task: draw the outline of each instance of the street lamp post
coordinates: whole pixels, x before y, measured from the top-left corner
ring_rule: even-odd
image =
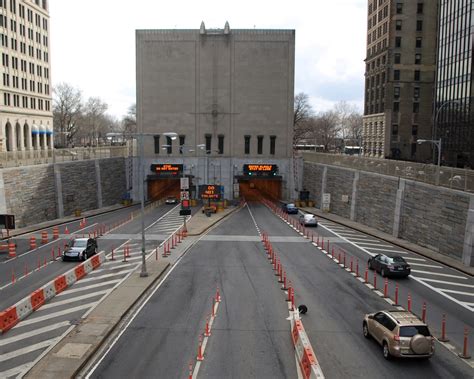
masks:
[[[143,167],[144,153],[143,137],[146,135],[153,135],[155,134],[135,133],[140,137],[139,144],[139,159],[138,163],[139,173],[138,177],[139,183],[139,194],[141,202],[141,241],[142,239],[141,248],[142,264],[141,268],[140,277],[147,277],[148,275],[146,264],[145,239],[145,224],[144,217],[145,219],[144,204],[144,171]],[[169,137],[173,140],[177,138],[177,133],[171,132],[167,132],[162,134]]]
[[[441,152],[442,142],[441,138],[438,140],[432,140],[418,139],[417,142],[418,144],[427,143],[425,142],[431,143],[437,147],[438,153],[437,166],[436,185],[439,185],[440,170],[441,160]]]
[[[448,100],[444,102],[443,102],[439,108],[437,110],[434,118],[432,135],[433,137],[436,136],[437,132],[438,124],[438,118],[440,113],[443,108],[450,104],[460,104],[460,101],[458,100]],[[441,141],[441,139],[438,140]]]

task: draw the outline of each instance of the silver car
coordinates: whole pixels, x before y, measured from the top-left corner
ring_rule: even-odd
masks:
[[[308,226],[313,226],[317,227],[318,224],[317,221],[316,217],[312,214],[303,214],[305,215],[301,215],[299,220],[301,225]]]

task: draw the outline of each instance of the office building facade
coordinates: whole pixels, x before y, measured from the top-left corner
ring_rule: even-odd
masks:
[[[0,109],[0,152],[46,152],[53,148],[53,125],[50,69],[49,18],[48,4],[47,0],[0,0],[0,44],[1,48]]]
[[[452,166],[474,168],[474,50],[474,0],[441,0],[439,9],[438,54],[437,74],[436,78],[435,121],[433,128],[434,139],[441,140],[443,163]]]
[[[417,139],[430,139],[432,132],[432,117],[433,87],[435,78],[436,46],[436,25],[437,1],[369,0],[368,5],[367,50],[365,76],[365,92],[362,140],[364,156],[373,157],[423,161],[430,159],[431,155],[430,146],[417,145]]]

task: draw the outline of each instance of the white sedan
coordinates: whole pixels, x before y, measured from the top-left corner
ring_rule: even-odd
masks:
[[[317,228],[317,221],[316,217],[312,214],[303,214],[305,215],[301,215],[299,219],[301,225],[308,226],[316,226]]]

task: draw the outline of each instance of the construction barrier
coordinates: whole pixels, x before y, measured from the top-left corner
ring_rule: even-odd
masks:
[[[54,226],[53,229],[53,238],[54,240],[59,238],[59,230],[58,226]]]
[[[9,258],[15,258],[16,256],[16,244],[13,242],[9,242],[8,245]]]
[[[78,280],[82,278],[105,261],[105,252],[101,252],[78,266],[61,275],[37,290],[27,297],[21,300],[11,307],[0,313],[0,332],[4,333],[10,329],[33,312],[41,307],[44,303],[69,287]]]
[[[34,236],[30,237],[30,250],[33,250],[37,248],[36,242],[36,238],[37,237]]]
[[[48,243],[48,235],[47,231],[42,231],[41,234],[41,243],[44,244]]]

